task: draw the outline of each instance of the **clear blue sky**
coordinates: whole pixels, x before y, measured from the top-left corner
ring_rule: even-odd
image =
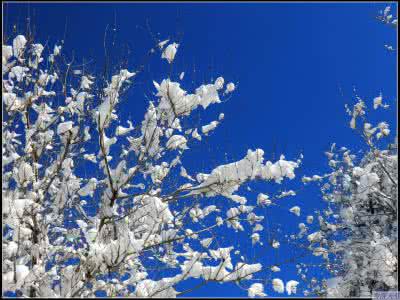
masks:
[[[161,39],[169,38],[181,42],[174,67],[175,80],[184,71],[183,87],[190,90],[221,75],[237,84],[237,90],[228,102],[212,107],[203,117],[203,123],[216,119],[219,112],[225,112],[225,119],[221,126],[208,138],[207,142],[196,146],[183,160],[190,172],[209,172],[220,163],[241,159],[249,149],[263,148],[267,159],[276,158],[283,152],[288,159],[297,159],[299,152],[304,154],[303,166],[298,175],[321,173],[327,170],[324,152],[333,142],[354,149],[361,149],[361,141],[348,126],[349,120],[344,111],[344,103],[352,104],[353,87],[369,104],[381,92],[388,103],[393,105],[396,98],[396,54],[386,51],[384,44],[396,45],[396,31],[378,22],[375,18],[386,3],[150,3],[144,4],[124,3],[26,4],[8,4],[4,6],[4,24],[9,31],[13,23],[23,24],[29,11],[36,29],[38,43],[49,40],[50,44],[62,40],[66,32],[64,53],[75,51],[78,60],[93,60],[92,69],[101,66],[104,60],[103,40],[106,26],[118,25],[113,56],[118,57],[130,49],[128,70],[134,70],[146,52],[154,45],[148,28]],[[154,91],[150,78],[160,82],[169,72],[168,64],[153,57],[123,105],[122,119],[130,116],[136,124],[142,120],[148,101]],[[271,227],[281,224],[284,232],[291,226],[295,232],[299,221],[287,213],[287,209],[300,202],[305,215],[321,205],[317,189],[305,188],[296,198],[283,200],[283,208],[272,211],[268,217]],[[246,292],[231,285],[211,284],[186,296],[247,296]],[[293,264],[282,268],[283,272],[279,275],[283,280],[297,279]],[[396,120],[395,108],[383,116],[390,121]],[[291,249],[282,249],[280,259],[290,255]],[[264,256],[277,256],[268,249]],[[275,295],[269,287],[266,292],[270,295]]]

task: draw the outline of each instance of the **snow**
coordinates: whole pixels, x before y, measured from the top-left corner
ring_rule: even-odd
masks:
[[[22,282],[28,275],[30,271],[29,272],[29,267],[24,265],[16,265],[16,276],[17,282]]]
[[[297,285],[300,283],[294,280],[291,280],[286,283],[286,290],[288,294],[289,295],[294,294],[296,293]]]
[[[2,48],[2,64],[5,65],[9,59],[13,56],[13,49],[12,47],[7,45],[3,45]]]
[[[272,243],[272,247],[276,249],[280,247],[280,243],[278,241],[274,240]]]
[[[14,200],[14,206],[16,213],[17,216],[21,218],[23,217],[24,210],[28,207],[26,206],[28,206],[33,203],[33,201],[29,199],[18,199]]]
[[[200,98],[199,104],[203,106],[204,110],[205,109],[211,104],[216,103],[221,103],[218,93],[217,87],[213,84],[209,84],[207,85],[203,85],[196,89],[196,93]]]
[[[21,184],[30,180],[31,180],[34,174],[33,175],[33,170],[30,164],[26,163],[27,162],[22,162],[19,167],[18,172],[18,180]]]
[[[170,137],[166,145],[168,149],[176,149],[178,148],[183,150],[188,149],[187,144],[186,146],[187,141],[185,137],[180,135],[174,135]]]
[[[276,266],[272,266],[271,269],[271,271],[276,272],[278,272],[282,270],[280,268]]]
[[[87,184],[88,185],[86,185],[78,191],[78,193],[79,195],[85,197],[83,196],[88,196],[93,197],[94,192],[97,184],[97,180],[95,178],[91,178]]]
[[[73,121],[69,121],[61,123],[57,126],[57,134],[60,135],[64,134],[65,133],[72,129],[73,125]]]
[[[8,143],[3,148],[3,156],[8,162],[3,208],[10,228],[4,248],[6,255],[3,277],[13,281],[13,263],[9,258],[17,254],[18,277],[22,292],[29,291],[29,287],[39,282],[40,296],[57,297],[92,297],[95,290],[102,289],[109,295],[126,295],[128,285],[135,290],[133,296],[175,297],[179,293],[174,288],[181,281],[191,277],[223,282],[251,280],[263,267],[260,263],[246,264],[249,253],[234,243],[235,239],[218,240],[218,231],[242,232],[254,246],[260,247],[268,241],[276,250],[267,247],[276,255],[282,238],[275,235],[276,241],[264,236],[265,230],[261,223],[266,215],[257,215],[264,206],[272,205],[272,199],[296,194],[281,187],[277,197],[257,192],[257,199],[249,194],[257,188],[246,184],[250,181],[256,180],[280,183],[285,179],[293,179],[301,160],[289,161],[282,155],[277,162],[266,161],[262,149],[249,149],[239,160],[212,166],[206,160],[207,171],[191,169],[188,175],[183,154],[194,138],[199,141],[217,127],[226,115],[214,109],[205,123],[193,124],[192,112],[201,113],[213,104],[221,103],[220,97],[236,90],[233,82],[227,84],[222,76],[195,87],[190,91],[184,90],[184,72],[179,73],[179,82],[174,82],[167,77],[156,76],[160,83],[154,82],[155,92],[142,119],[135,126],[121,118],[120,96],[136,74],[123,68],[107,79],[103,90],[93,89],[96,79],[78,66],[68,65],[74,76],[68,83],[65,97],[52,87],[62,86],[65,73],[54,64],[56,56],[60,55],[61,46],[43,48],[42,44],[30,44],[32,51],[25,51],[26,46],[21,39],[18,45],[3,47],[3,62],[9,63],[4,73],[5,94],[3,98],[7,108],[22,113],[28,99],[32,99],[32,114],[36,114],[27,130],[20,118],[16,118],[20,126],[17,132],[3,133]],[[150,272],[148,258],[155,267],[161,264],[182,272],[171,277],[154,280],[154,273]],[[154,47],[153,52],[159,47],[163,57],[172,65],[179,45],[166,40]],[[264,297],[263,273],[248,284],[248,296],[253,297]],[[378,256],[392,266],[394,257],[376,245]],[[123,282],[119,277],[98,279],[109,272],[130,274]],[[31,84],[23,96],[17,87],[36,79],[37,85]],[[40,231],[38,243],[32,243],[33,229],[37,224]],[[297,292],[295,281],[285,286],[289,294]],[[39,63],[43,54],[46,69],[33,70],[35,66],[42,67]],[[91,173],[86,167],[87,160],[95,164]],[[24,55],[10,62],[14,51]],[[73,139],[69,148],[64,144],[69,134]],[[274,266],[265,273],[281,271],[278,266]],[[86,284],[89,274],[93,280],[93,286]],[[48,269],[49,259],[56,263]],[[69,265],[70,259],[80,263]],[[32,266],[32,256],[38,258]],[[382,125],[382,132],[389,128]],[[89,112],[92,119],[86,119]]]
[[[198,134],[197,127],[192,133],[192,137],[200,141],[202,140],[200,139],[202,139],[200,134]]]
[[[298,167],[298,164],[290,161],[283,160],[283,157],[274,164],[268,161],[263,165],[263,156],[264,152],[260,149],[254,151],[248,150],[246,157],[239,161],[232,163],[220,166],[214,169],[200,185],[194,188],[191,194],[206,193],[209,195],[223,194],[224,195],[230,195],[239,188],[240,185],[249,180],[257,178],[265,180],[274,180],[277,182],[281,182],[285,176],[291,179],[295,178],[294,169]]]
[[[60,44],[59,46],[55,45],[53,50],[53,54],[54,56],[58,56],[60,54],[62,46]]]
[[[25,49],[25,46],[27,42],[26,38],[22,35],[19,35],[15,37],[13,41],[13,53],[15,57],[20,58],[22,55]]]
[[[187,116],[200,105],[205,109],[211,104],[216,103],[220,103],[218,92],[214,84],[203,85],[196,89],[195,94],[189,94],[181,88],[179,83],[170,81],[170,79],[165,79],[159,84],[153,80],[153,83],[157,90],[156,96],[160,97],[160,102],[157,107],[157,111],[160,115],[163,121],[167,121],[170,126],[176,118],[180,116]]]
[[[302,235],[307,232],[307,228],[305,224],[303,223],[299,223],[299,224],[298,226],[300,230],[299,235]]]
[[[382,105],[382,95],[379,96],[374,98],[373,103],[373,108],[376,109],[380,106]]]
[[[41,55],[44,49],[43,45],[41,44],[32,44],[31,46],[32,50],[32,54],[34,57],[32,61],[32,57],[30,58],[29,59],[29,66],[35,69],[39,68],[38,67],[38,64],[43,61],[43,58],[41,58]]]
[[[235,84],[231,82],[230,84],[229,82],[226,86],[225,94],[226,93],[230,93],[234,91],[235,89]]]
[[[158,43],[158,45],[160,49],[164,48],[164,47],[169,41],[169,39],[162,41]]]
[[[44,49],[43,45],[39,43],[37,44],[32,44],[32,50],[35,56],[38,56],[36,57],[40,58],[42,53]]]
[[[189,176],[186,170],[182,165],[180,171],[180,176],[181,176],[188,179],[192,181],[195,181],[190,175]]]
[[[213,121],[207,125],[203,126],[202,127],[202,132],[206,135],[211,131],[215,129],[218,126],[219,122],[217,121]]]
[[[253,245],[259,242],[260,242],[260,235],[258,233],[254,233],[251,235],[252,245]]]
[[[267,295],[264,292],[264,286],[260,283],[253,283],[248,290],[248,296],[252,298],[258,296],[263,297]]]
[[[9,77],[12,78],[16,78],[17,81],[20,82],[26,77],[26,72],[29,71],[29,68],[24,67],[20,66],[14,66],[16,67],[11,68],[11,72],[9,73]]]
[[[93,84],[93,80],[92,82],[87,76],[82,76],[81,79],[81,84],[80,88],[83,90],[89,90],[91,85]]]
[[[127,122],[129,126],[130,127],[117,126],[115,133],[118,136],[126,135],[127,133],[131,132],[134,128],[131,121],[128,120]]]
[[[117,138],[116,137],[110,138],[109,139],[103,131],[103,137],[104,153],[105,151],[104,155],[108,155],[110,150],[110,147],[117,142]],[[101,151],[102,150],[99,150],[99,154]]]
[[[275,291],[279,293],[283,293],[284,291],[284,284],[282,280],[280,279],[276,278],[272,280],[272,286],[274,290]]]
[[[200,241],[200,242],[203,247],[208,248],[211,244],[213,239],[211,238],[207,238]]]
[[[83,158],[90,161],[94,163],[97,163],[95,154],[85,154],[84,153]]]
[[[161,57],[165,59],[170,63],[173,61],[177,52],[177,50],[179,46],[179,44],[178,44],[174,42],[174,43],[168,45],[164,50]]]
[[[374,186],[378,183],[380,179],[378,175],[377,174],[372,172],[372,173],[363,174],[360,178],[359,184],[358,187],[358,191],[362,199],[366,199],[370,193],[374,191]]]
[[[12,241],[10,241],[7,246],[6,249],[5,253],[6,253],[8,257],[13,257],[17,254],[18,244],[16,242]]]
[[[299,206],[295,206],[291,208],[290,209],[289,211],[297,216],[300,216],[300,208]]]
[[[309,242],[317,242],[321,240],[323,236],[321,232],[320,231],[316,231],[318,232],[315,232],[309,235],[308,236],[307,238]]]
[[[214,85],[215,85],[217,90],[219,90],[223,88],[224,84],[224,78],[222,77],[218,77],[215,81]]]
[[[104,90],[105,95],[102,100],[102,103],[98,107],[96,111],[95,117],[99,127],[104,128],[108,127],[111,120],[116,118],[117,116],[113,114],[114,107],[118,104],[119,100],[119,92],[123,84],[129,81],[127,80],[137,74],[134,72],[130,72],[126,69],[122,69],[124,70],[120,70],[119,74],[113,76],[111,81]]]
[[[271,200],[270,200],[268,195],[261,193],[259,193],[257,197],[257,204],[262,206],[264,205],[268,206],[272,204]]]

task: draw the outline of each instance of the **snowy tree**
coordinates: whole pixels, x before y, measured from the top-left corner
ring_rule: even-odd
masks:
[[[345,106],[349,119],[349,126],[364,142],[367,150],[359,156],[360,149],[353,151],[345,147],[338,149],[334,143],[330,150],[325,152],[331,172],[321,176],[303,177],[303,183],[316,182],[320,184],[323,198],[326,202],[325,209],[307,217],[307,222],[299,225],[300,231],[296,237],[298,241],[305,241],[313,255],[321,257],[326,269],[332,276],[321,280],[307,278],[308,267],[304,266],[300,272],[308,285],[307,293],[313,293],[330,297],[371,297],[374,291],[398,291],[398,221],[398,137],[391,135],[391,129],[388,122],[382,120],[375,123],[369,120],[367,112],[378,112],[389,109],[388,99],[381,94],[367,101],[356,95],[353,107]],[[398,19],[392,20],[389,5],[377,18],[387,24],[396,25]]]
[[[359,159],[346,148],[336,150],[334,145],[326,152],[332,172],[318,178],[322,183],[323,198],[328,204],[327,208],[318,214],[316,224],[308,226],[304,225],[299,237],[307,239],[313,255],[322,257],[328,270],[334,277],[323,281],[321,286],[314,282],[314,287],[319,293],[337,297],[370,297],[373,291],[382,291],[397,290],[398,286],[397,280],[398,242],[397,238],[398,230],[397,218],[398,214],[398,200],[397,136],[395,142],[382,149],[377,146],[376,140],[389,133],[387,124],[373,127],[364,119],[361,123],[361,133],[369,147],[369,151]],[[303,181],[310,182],[312,178],[304,177]],[[364,108],[360,113],[364,116]],[[361,100],[355,106],[361,104]]]
[[[258,211],[276,199],[293,194],[285,192],[277,196],[260,193],[255,201],[239,195],[241,186],[254,180],[281,183],[285,178],[293,179],[302,159],[288,162],[283,155],[275,162],[265,161],[261,149],[248,150],[240,160],[215,167],[210,173],[189,172],[181,161],[184,153],[204,139],[223,122],[224,115],[220,114],[216,120],[200,127],[185,125],[193,112],[219,103],[236,90],[235,83],[226,83],[222,76],[189,92],[169,76],[159,82],[153,81],[154,93],[142,120],[121,121],[119,112],[124,95],[141,70],[118,69],[106,80],[77,67],[63,56],[63,43],[50,48],[18,34],[9,45],[3,45],[2,53],[3,124],[2,128],[3,174],[2,188],[3,226],[3,291],[14,291],[18,296],[41,297],[92,297],[100,290],[109,296],[174,297],[183,293],[175,287],[181,282],[193,278],[201,280],[201,285],[210,282],[239,282],[249,280],[264,268],[260,262],[251,262],[238,249],[233,237],[243,231],[251,244],[260,241],[262,215],[257,215]],[[161,41],[149,52],[158,53],[164,64],[173,64],[180,44],[167,40]],[[248,292],[251,297],[265,295],[263,283],[248,283]],[[298,282],[293,280],[286,283],[287,293],[295,293]],[[229,232],[229,243],[220,240],[218,230]],[[274,288],[283,291],[283,283],[280,279]],[[209,204],[211,198],[218,198],[220,205]],[[274,240],[273,247],[278,248],[280,243]],[[92,170],[85,175],[82,169]]]

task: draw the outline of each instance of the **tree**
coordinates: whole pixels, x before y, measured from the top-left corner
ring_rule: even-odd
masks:
[[[176,285],[190,278],[201,278],[200,286],[210,281],[225,282],[239,282],[250,279],[264,267],[259,262],[249,263],[245,253],[238,252],[233,241],[220,240],[220,232],[224,230],[232,234],[244,232],[252,243],[259,243],[262,217],[255,213],[262,207],[270,205],[274,197],[260,193],[253,203],[238,194],[240,187],[253,180],[280,182],[286,178],[293,179],[302,160],[286,161],[283,154],[277,162],[264,161],[262,149],[249,150],[242,160],[215,167],[209,174],[199,172],[191,176],[181,162],[182,155],[193,145],[202,140],[223,121],[224,115],[220,114],[217,120],[198,128],[190,124],[191,112],[220,102],[235,90],[234,82],[226,84],[221,76],[213,83],[201,85],[190,94],[169,77],[159,83],[154,81],[155,94],[141,122],[128,120],[128,128],[119,120],[118,113],[123,96],[141,70],[132,71],[116,66],[114,75],[108,81],[89,73],[83,68],[75,68],[74,59],[68,61],[62,54],[62,43],[51,49],[36,42],[29,36],[17,35],[11,43],[2,47],[3,103],[3,170],[3,290],[31,297],[92,297],[99,291],[105,291],[108,296],[121,296],[172,297],[186,292],[176,290]],[[166,40],[157,43],[150,53],[161,52],[161,58],[172,66],[179,45]],[[248,289],[250,296],[265,296],[262,283],[254,283]],[[286,283],[288,293],[296,292],[296,280]],[[283,291],[283,282],[275,278],[273,285],[275,290]],[[84,169],[99,170],[99,175],[82,175]],[[222,205],[211,205],[210,199],[217,197]],[[280,198],[292,193],[283,193],[275,197]],[[189,121],[187,126],[182,125],[183,120]]]
[[[374,291],[396,291],[398,287],[398,221],[398,139],[397,134],[393,141],[386,142],[390,134],[389,124],[385,120],[374,124],[366,118],[369,108],[378,111],[390,108],[381,93],[369,103],[356,95],[356,102],[351,110],[346,104],[346,110],[350,118],[349,126],[364,140],[367,151],[359,157],[355,153],[360,149],[353,151],[344,147],[337,149],[335,143],[326,154],[332,172],[321,176],[303,177],[305,183],[315,181],[320,183],[323,197],[327,204],[324,210],[307,218],[308,225],[303,223],[299,224],[300,232],[297,237],[299,242],[305,240],[313,254],[323,258],[325,267],[333,277],[319,281],[315,279],[309,282],[309,288],[320,295],[335,297],[371,297]],[[390,13],[390,5],[376,18],[388,25],[396,25],[397,21]],[[308,270],[304,267],[303,274],[304,279]],[[314,216],[319,221],[313,226]]]

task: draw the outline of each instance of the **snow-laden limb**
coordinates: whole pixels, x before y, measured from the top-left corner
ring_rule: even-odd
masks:
[[[204,109],[222,102],[223,97],[235,90],[235,85],[219,77],[213,82],[200,85],[189,92],[169,78],[154,83],[156,98],[149,102],[142,120],[119,120],[125,92],[131,80],[140,73],[118,68],[110,79],[92,75],[85,69],[77,69],[75,63],[67,63],[62,56],[63,44],[46,47],[18,35],[11,45],[4,45],[2,54],[3,100],[7,122],[3,123],[3,242],[3,287],[25,297],[96,297],[96,292],[103,291],[109,296],[172,297],[180,295],[179,283],[190,278],[197,278],[206,282],[245,282],[261,273],[263,266],[257,261],[248,261],[245,253],[240,252],[236,243],[225,245],[219,234],[220,230],[231,230],[233,235],[243,232],[254,247],[263,247],[265,239],[261,223],[265,216],[257,214],[259,206],[268,206],[272,200],[265,194],[259,193],[259,200],[234,194],[244,183],[254,180],[282,182],[284,178],[294,179],[299,162],[286,161],[283,156],[276,162],[264,162],[262,150],[249,150],[245,158],[234,163],[219,166],[207,174],[188,169],[184,164],[183,153],[203,139],[223,121],[224,113],[217,113],[218,119],[208,124],[187,125],[190,115],[197,109]],[[167,40],[159,43],[152,49],[159,48],[169,63],[173,63],[178,45]],[[249,296],[264,296],[263,286],[254,283],[249,289]],[[154,269],[168,269],[169,277],[154,278]],[[209,196],[223,196],[222,201],[210,201]],[[282,197],[294,193],[282,192]],[[272,244],[277,248],[278,242]]]
[[[202,130],[203,134],[207,135],[210,131],[212,131],[218,126],[219,122],[217,121],[212,121],[211,123],[206,125],[202,126]]]
[[[259,179],[267,181],[273,180],[279,183],[286,177],[292,180],[295,176],[294,171],[298,166],[298,162],[288,161],[284,160],[283,156],[275,163],[268,161],[264,164],[264,150],[258,149],[254,151],[248,150],[247,154],[243,159],[236,162],[220,166],[216,168],[209,174],[197,174],[197,180],[201,183],[191,189],[190,195],[203,194],[207,196],[223,195],[229,197],[244,183],[250,180]]]
[[[129,127],[118,126],[116,129],[115,134],[116,135],[118,136],[125,135],[132,131],[134,128],[131,121],[128,120],[127,122],[129,126]]]
[[[152,82],[158,91],[156,95],[160,98],[160,102],[157,108],[161,117],[161,122],[167,121],[170,126],[174,122],[176,117],[187,116],[200,105],[205,109],[211,104],[221,102],[218,93],[218,86],[214,84],[203,85],[196,89],[195,94],[190,94],[181,88],[179,83],[170,81],[170,79],[164,79],[159,85],[156,81]]]
[[[385,24],[390,25],[394,27],[396,27],[398,23],[398,20],[396,16],[395,18],[391,12],[391,6],[389,5],[390,6],[386,6],[384,10],[380,11],[379,15],[377,17],[378,21],[379,20]]]
[[[104,96],[101,104],[97,109],[95,113],[95,118],[97,122],[100,129],[107,127],[112,120],[116,118],[116,116],[113,112],[114,108],[119,103],[120,90],[125,82],[130,82],[127,80],[137,74],[124,69],[117,75],[112,76],[111,82],[104,88]],[[90,84],[86,81],[84,87],[87,88]]]

